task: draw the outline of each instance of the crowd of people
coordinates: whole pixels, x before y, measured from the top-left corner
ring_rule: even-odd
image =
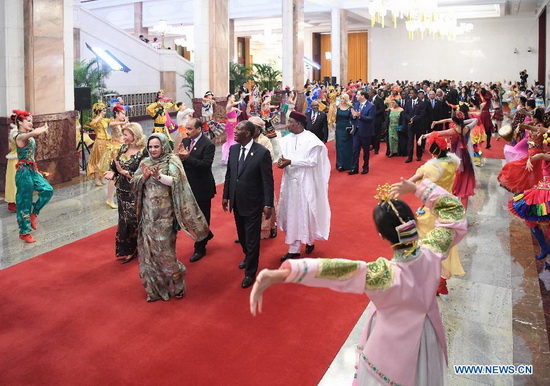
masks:
[[[542,225],[550,220],[550,156],[543,147],[550,146],[550,113],[544,110],[543,88],[537,83],[531,89],[523,79],[519,82],[490,83],[445,81],[349,82],[347,86],[306,83],[304,108],[299,110],[298,93],[286,90],[281,105],[272,105],[272,91],[242,85],[237,95],[227,95],[222,162],[227,165],[222,193],[222,209],[232,212],[243,257],[238,266],[244,272],[241,288],[253,287],[250,298],[251,313],[261,312],[263,292],[274,283],[289,282],[369,295],[368,321],[361,339],[356,378],[362,385],[372,381],[405,384],[442,384],[447,367],[445,336],[435,296],[448,294],[447,279],[465,274],[455,245],[466,235],[468,198],[475,194],[477,167],[483,167],[483,148],[488,149],[497,130],[508,143],[505,149],[508,161],[498,177],[501,185],[515,194],[508,204],[511,212],[525,220],[541,249],[535,259],[544,260],[550,252]],[[97,186],[109,182],[107,205],[118,209],[119,218],[115,242],[115,255],[123,264],[138,258],[139,274],[149,302],[183,297],[186,292],[186,269],[176,254],[177,231],[182,230],[194,240],[194,249],[188,261],[196,263],[207,255],[207,244],[214,236],[210,228],[212,198],[217,194],[212,168],[216,147],[208,133],[213,127],[215,100],[211,91],[204,95],[200,119],[183,103],[175,103],[160,90],[147,110],[154,122],[153,133],[146,139],[139,123],[129,121],[121,104],[112,105],[112,118],[106,118],[107,107],[101,102],[95,103],[89,126],[97,133],[86,172]],[[378,188],[379,205],[372,212],[378,232],[394,249],[393,258],[368,262],[333,259],[300,259],[303,243],[306,256],[314,252],[316,240],[329,240],[331,215],[328,191],[331,168],[327,146],[330,131],[334,131],[336,155],[335,170],[353,175],[370,173],[369,159],[384,150],[387,157],[405,156],[407,163],[429,157],[410,178]],[[37,216],[53,195],[53,189],[39,172],[35,160],[35,137],[48,132],[47,124],[34,130],[31,113],[14,109],[9,168],[14,179],[6,178],[6,199],[17,214],[20,238],[27,243],[35,242],[30,231],[37,228]],[[278,270],[264,270],[258,275],[261,238],[276,238],[278,226],[285,234],[286,253]],[[398,196],[413,192],[425,204],[414,213]],[[274,190],[273,164],[283,172],[278,200]],[[275,122],[285,114],[285,135],[277,136]],[[280,141],[281,156],[275,161],[272,140]],[[172,107],[178,110],[175,124],[168,113]],[[38,200],[33,203],[33,191],[38,191]],[[117,205],[112,200],[116,188]]]

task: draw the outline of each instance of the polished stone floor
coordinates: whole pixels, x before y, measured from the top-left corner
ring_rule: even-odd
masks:
[[[545,316],[543,304],[550,298],[545,289],[550,288],[550,272],[542,270],[541,264],[534,261],[535,249],[529,232],[523,223],[509,214],[506,204],[511,194],[498,186],[496,176],[502,166],[502,160],[489,159],[484,167],[478,170],[478,187],[468,209],[469,232],[459,249],[466,276],[449,280],[450,294],[440,298],[439,303],[448,339],[449,365],[448,381],[450,385],[511,385],[550,384],[550,354]],[[7,211],[5,202],[0,204],[0,227],[2,234],[0,246],[0,269],[8,267],[115,225],[118,212],[104,205],[106,188],[96,186],[82,175],[69,183],[57,186],[52,200],[40,216],[41,229],[33,233],[38,242],[26,245],[17,238],[17,226],[14,214]],[[350,384],[355,362],[355,346],[364,323],[362,316],[320,383],[325,386]],[[473,364],[492,365],[533,364],[534,376],[490,375],[455,375],[452,365],[469,365]],[[220,162],[221,150],[218,146],[213,170],[217,184],[223,181],[225,166]],[[274,140],[275,153],[279,154],[278,141]],[[144,128],[146,133],[151,132],[145,121]]]

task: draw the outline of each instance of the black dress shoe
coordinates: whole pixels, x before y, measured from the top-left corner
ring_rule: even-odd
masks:
[[[240,241],[238,238],[233,241],[236,243],[240,243]]]
[[[349,171],[348,174],[351,175],[358,174],[358,170],[357,169],[353,169]]]
[[[423,159],[421,157],[417,157],[416,160],[416,161],[420,161]]]
[[[241,263],[240,262],[238,266],[239,268],[240,269],[245,269],[246,265],[246,263],[244,259]]]
[[[244,289],[250,287],[254,282],[255,278],[251,276],[245,276],[245,277],[242,282],[241,287]]]
[[[407,161],[406,159],[405,163],[409,163],[412,162],[412,158],[407,158]]]
[[[361,173],[362,174],[368,174],[369,173],[369,169],[363,169]]]
[[[300,257],[300,253],[288,253],[286,254],[280,258],[280,261],[283,262],[289,259],[293,259],[298,258]]]
[[[337,170],[341,172],[341,171],[345,170],[341,167],[337,167]]]
[[[204,257],[205,255],[205,253],[203,252],[194,252],[194,253],[191,257],[189,261],[192,263],[198,261]]]
[[[306,244],[305,252],[306,254],[310,254],[314,250],[315,246],[313,243],[312,245]]]
[[[269,236],[270,238],[274,238],[277,237],[277,228],[273,228],[270,230],[270,234]]]

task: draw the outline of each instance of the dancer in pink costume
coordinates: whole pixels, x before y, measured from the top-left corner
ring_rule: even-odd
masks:
[[[236,106],[240,103],[235,101],[235,97],[233,94],[229,94],[227,98],[226,112],[227,114],[227,122],[225,126],[225,129],[227,137],[226,142],[222,146],[222,157],[221,162],[227,165],[229,154],[229,150],[232,145],[236,143],[234,139],[234,129],[237,123],[237,117],[241,110]]]

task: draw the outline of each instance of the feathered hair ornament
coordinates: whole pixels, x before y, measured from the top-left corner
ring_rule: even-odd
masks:
[[[124,111],[124,107],[121,105],[115,105],[112,109],[113,115],[120,112]]]
[[[406,250],[403,256],[406,257],[413,253],[416,249],[417,245],[417,241],[419,237],[415,220],[404,221],[401,217],[398,211],[393,204],[390,192],[391,188],[391,184],[385,184],[377,187],[377,193],[374,198],[380,201],[378,205],[380,206],[384,205],[388,205],[402,224],[396,227],[395,228],[399,242],[391,246],[393,247],[404,244],[412,244],[412,246]]]

